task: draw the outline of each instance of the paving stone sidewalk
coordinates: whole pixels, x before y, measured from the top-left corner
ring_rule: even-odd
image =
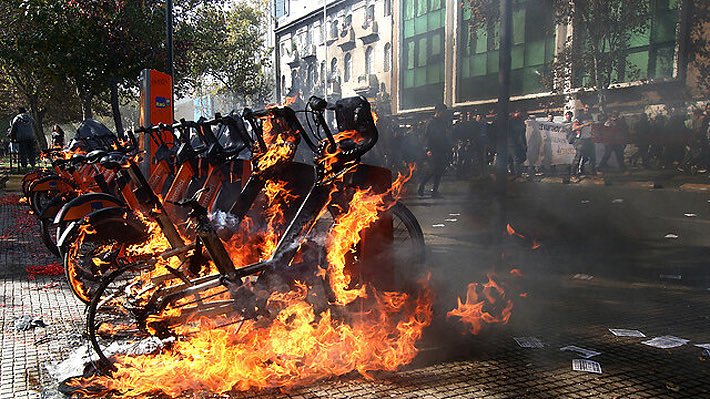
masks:
[[[414,363],[395,373],[374,372],[371,381],[355,374],[287,391],[273,390],[240,392],[225,396],[240,398],[597,398],[710,398],[710,360],[701,360],[701,351],[692,344],[710,342],[710,293],[677,285],[629,284],[598,278],[588,280],[565,277],[559,278],[530,277],[518,288],[528,293],[527,298],[517,303],[510,325],[493,327],[474,337],[461,334],[464,328],[440,314],[422,344],[422,352]],[[55,262],[41,244],[36,224],[23,205],[5,203],[0,196],[0,289],[2,293],[0,325],[2,329],[0,399],[60,397],[45,365],[64,359],[82,341],[84,306],[71,295],[63,276],[29,278],[25,267]],[[673,349],[658,349],[641,344],[642,338],[617,338],[607,331],[610,327],[641,329],[649,336],[674,335],[691,340],[691,344]],[[601,363],[603,374],[594,374],[572,371],[571,362],[576,356],[558,349],[569,344],[603,352],[592,359]],[[14,330],[15,321],[22,316],[41,318],[48,327],[21,331]],[[525,349],[518,346],[512,337],[537,336],[547,345],[540,349]],[[445,278],[445,270],[437,270],[434,279],[440,282]],[[193,392],[189,397],[214,397]],[[543,270],[538,270],[533,276],[543,276]],[[437,309],[446,309],[447,304],[438,304]]]

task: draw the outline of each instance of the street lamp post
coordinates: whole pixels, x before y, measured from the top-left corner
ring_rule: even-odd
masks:
[[[174,73],[173,68],[174,68],[173,55],[173,0],[166,0],[166,41],[167,63],[167,69],[166,71],[172,78]]]

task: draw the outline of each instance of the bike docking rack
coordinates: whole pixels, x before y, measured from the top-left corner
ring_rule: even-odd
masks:
[[[396,264],[412,267],[423,262],[424,246],[423,235],[415,217],[395,199],[404,181],[400,177],[394,185],[390,170],[360,163],[360,158],[376,144],[378,135],[367,100],[359,97],[332,104],[311,97],[304,113],[309,130],[304,129],[295,111],[285,106],[256,111],[245,109],[242,115],[215,116],[214,120],[185,121],[128,132],[128,143],[100,155],[98,165],[115,173],[116,184],[101,193],[86,194],[84,204],[115,192],[116,201],[75,218],[88,208],[72,204],[73,213],[58,242],[64,256],[67,273],[74,293],[88,303],[87,326],[92,348],[99,355],[99,370],[117,371],[107,347],[131,347],[156,337],[165,344],[204,333],[201,323],[209,319],[213,329],[237,325],[237,335],[246,321],[269,323],[284,309],[275,305],[299,292],[317,316],[332,310],[334,319],[346,322],[354,316],[368,318],[365,301],[368,290],[393,291],[399,287]],[[143,176],[135,133],[150,134],[157,145],[155,175]],[[296,148],[303,141],[315,155],[313,165],[293,161]],[[325,111],[335,111],[339,131],[333,135],[324,117]],[[171,148],[160,138],[165,130],[174,133],[177,144]],[[232,221],[218,230],[213,218],[224,213]],[[234,144],[225,148],[217,137],[227,134]],[[249,162],[238,158],[246,149],[251,153]],[[193,148],[191,139],[197,137],[203,144]],[[369,300],[382,301],[379,294]],[[394,329],[384,336],[396,336]]]

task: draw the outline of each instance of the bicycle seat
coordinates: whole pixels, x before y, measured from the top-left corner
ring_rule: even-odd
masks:
[[[73,154],[71,158],[70,159],[70,163],[75,166],[86,161],[86,155],[84,154]]]
[[[120,152],[111,152],[101,158],[100,163],[103,167],[110,169],[119,169],[128,164],[129,157],[124,154]]]
[[[92,164],[99,162],[107,153],[106,151],[102,150],[95,150],[88,153],[85,158],[87,163]]]

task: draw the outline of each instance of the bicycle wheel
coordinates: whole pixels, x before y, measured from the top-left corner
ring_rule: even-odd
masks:
[[[121,269],[113,270],[96,289],[87,311],[87,330],[92,347],[99,357],[99,370],[112,367],[109,358],[115,352],[138,354],[141,350],[146,351],[156,342],[145,327],[146,316],[144,299],[150,297],[150,290],[155,291],[157,287],[150,287],[151,281],[138,278],[150,267],[146,265],[130,265]]]
[[[41,218],[40,221],[42,241],[50,252],[54,255],[59,257],[60,253],[57,244],[57,238],[59,234],[59,225],[54,223],[52,218]]]
[[[64,267],[66,276],[72,291],[82,302],[88,304],[99,287],[101,283],[102,276],[106,275],[119,268],[121,263],[119,259],[123,256],[126,248],[130,244],[142,241],[145,237],[145,231],[142,225],[132,219],[124,219],[120,217],[108,217],[88,226],[92,233],[80,233],[78,227],[74,238],[69,245],[64,256]]]

